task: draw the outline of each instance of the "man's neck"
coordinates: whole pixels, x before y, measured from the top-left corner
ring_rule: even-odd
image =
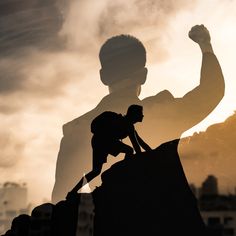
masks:
[[[113,86],[109,86],[109,93],[112,94],[119,94],[121,96],[129,97],[133,97],[138,98],[138,97],[140,93],[140,86],[125,87],[121,88]]]

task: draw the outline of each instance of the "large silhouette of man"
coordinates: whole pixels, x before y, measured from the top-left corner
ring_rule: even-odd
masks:
[[[143,106],[145,110],[145,119],[141,127],[136,127],[138,132],[152,147],[156,147],[160,144],[167,141],[179,138],[181,134],[194,126],[207,117],[218,104],[224,95],[224,80],[220,66],[212,48],[210,35],[207,29],[204,25],[196,25],[189,31],[189,37],[200,46],[202,54],[202,62],[200,78],[200,84],[181,98],[174,98],[170,92],[165,90],[154,96],[148,97],[142,100],[138,98],[141,90],[141,86],[145,83],[147,74],[146,61],[146,52],[142,43],[134,37],[127,35],[116,36],[109,39],[104,43],[100,50],[99,57],[101,63],[100,76],[102,83],[108,86],[109,92],[94,109],[64,125],[63,128],[63,135],[58,156],[56,170],[56,178],[51,201],[56,202],[64,198],[68,192],[73,188],[84,173],[88,173],[92,168],[92,157],[90,124],[93,119],[104,111],[114,111],[118,113],[124,113],[131,104],[139,104]]]

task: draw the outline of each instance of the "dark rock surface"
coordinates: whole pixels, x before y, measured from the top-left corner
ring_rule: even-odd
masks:
[[[133,158],[116,163],[108,170],[102,174],[102,186],[96,189],[93,194],[95,205],[95,235],[114,235],[173,235],[204,235],[205,228],[197,206],[197,202],[189,187],[177,151],[178,139],[170,142],[163,144],[153,151],[134,156]]]

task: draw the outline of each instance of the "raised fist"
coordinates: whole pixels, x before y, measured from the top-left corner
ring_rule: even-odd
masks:
[[[209,44],[211,39],[210,36],[208,29],[202,24],[201,25],[197,25],[193,26],[189,32],[189,34],[188,34],[190,39],[192,39],[192,40],[200,45],[203,44]]]

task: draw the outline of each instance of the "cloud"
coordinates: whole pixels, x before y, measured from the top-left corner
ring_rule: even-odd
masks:
[[[24,149],[25,147],[25,143],[18,137],[12,132],[10,131],[10,127],[8,127],[8,129],[2,127],[0,133],[0,157],[1,155],[0,164],[0,168],[8,168],[13,166],[17,164],[17,163],[23,156]]]
[[[88,69],[88,61],[91,68],[98,60],[98,52],[101,45],[107,38],[115,34],[126,33],[134,34],[144,40],[148,48],[159,48],[158,60],[167,55],[161,44],[163,32],[169,21],[177,12],[187,8],[196,1],[193,0],[188,2],[182,0],[176,1],[150,1],[132,0],[127,2],[120,0],[116,1],[106,0],[99,1],[87,0],[74,1],[54,0],[43,1],[39,0],[11,0],[13,1],[2,0],[0,4],[0,95],[1,100],[0,105],[0,112],[9,114],[20,109],[25,109],[26,105],[32,101],[39,104],[49,102],[49,97],[54,98],[61,96],[65,93],[67,87],[71,82],[75,83],[75,74],[77,74],[76,80],[80,81],[90,74],[94,73],[93,69]],[[21,104],[18,101],[20,96],[25,102]]]
[[[24,79],[21,68],[22,69],[25,65],[27,63],[23,60],[19,60],[19,58],[15,59],[7,59],[5,58],[0,60],[0,75],[1,73],[0,80],[0,94],[6,94],[11,93],[19,89],[21,89],[24,83]]]
[[[84,51],[84,49],[88,51],[96,49],[97,50],[106,39],[117,34],[132,34],[140,38],[148,48],[158,48],[161,53],[158,54],[165,53],[162,49],[163,43],[162,41],[165,35],[166,28],[168,27],[168,22],[175,17],[175,15],[181,11],[186,10],[194,6],[195,0],[192,0],[187,2],[182,0],[174,1],[170,0],[166,1],[146,0],[148,1],[136,0],[125,1],[121,0],[114,1],[110,0],[103,0],[99,1],[88,0],[84,1],[73,1],[69,9],[69,14],[65,21],[61,34],[67,38],[68,47],[77,48]]]
[[[52,96],[57,93],[59,96],[61,92],[60,81],[56,83],[54,77],[60,73],[56,72],[58,62],[54,66],[51,61],[51,55],[56,54],[63,49],[63,40],[58,34],[63,24],[64,19],[63,14],[65,8],[62,0],[50,0],[46,1],[36,0],[2,0],[0,3],[0,86],[0,103],[1,113],[10,113],[20,109],[20,103],[16,100],[20,97],[26,100],[31,100],[38,97],[39,94],[46,96]],[[55,73],[46,74],[48,85],[41,83],[42,79],[42,72],[47,70],[49,63]],[[40,68],[41,70],[36,76],[36,68]],[[22,108],[25,108],[25,104],[22,103]],[[43,67],[47,67],[46,70],[42,70]]]
[[[57,34],[61,28],[63,23],[63,17],[61,12],[59,8],[54,0],[43,1],[37,0],[16,0],[10,1],[6,0],[2,0],[0,4],[0,46],[1,56],[5,55],[11,55],[16,53],[16,50],[19,50],[25,47],[49,47],[51,48],[56,45],[58,41]]]
[[[21,58],[8,59],[4,59],[0,61],[0,70],[1,74],[0,81],[0,113],[10,113],[15,111],[19,111],[19,109],[25,109],[29,103],[36,102],[38,101],[40,106],[40,101],[43,101],[49,97],[52,98],[59,95],[63,93],[63,84],[67,77],[63,74],[64,68],[59,66],[61,62],[57,60],[53,61],[54,56],[46,54],[40,55],[36,55],[29,55],[22,60]]]

